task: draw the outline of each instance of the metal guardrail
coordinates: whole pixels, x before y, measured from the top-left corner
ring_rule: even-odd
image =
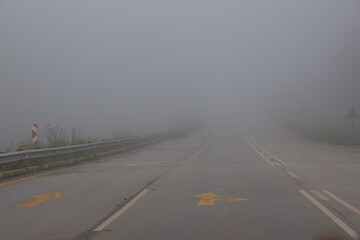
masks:
[[[74,145],[62,147],[38,149],[34,150],[29,150],[14,152],[0,154],[0,164],[14,162],[28,159],[32,159],[42,157],[46,157],[71,153],[79,152],[88,150],[100,148],[126,144],[135,143],[145,142],[149,140],[153,140],[165,137],[171,135],[167,133],[158,133],[156,134],[152,134],[140,137],[129,138],[109,141],[96,142],[92,143],[78,145]]]

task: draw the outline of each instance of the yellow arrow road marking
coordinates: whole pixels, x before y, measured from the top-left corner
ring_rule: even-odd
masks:
[[[229,202],[240,201],[246,200],[248,199],[241,198],[237,198],[229,197],[226,199],[228,203]]]
[[[215,199],[212,197],[202,197],[198,204],[198,206],[210,206],[214,205],[214,203]]]
[[[213,199],[216,201],[223,200],[227,200],[225,201],[230,202],[239,201],[247,200],[249,199],[239,198],[227,197],[229,198],[221,199]]]
[[[199,195],[194,196],[196,197],[200,197],[201,198],[198,204],[198,206],[210,206],[214,205],[214,197],[222,197],[220,196],[210,192],[202,194]]]
[[[43,195],[35,196],[36,199],[33,200],[19,205],[16,206],[18,207],[28,207],[36,205],[50,198],[60,198],[61,196],[62,195],[58,192],[54,193],[46,194]]]
[[[326,162],[321,162],[320,164],[329,166],[333,166],[333,164]]]
[[[201,194],[199,195],[194,196],[196,197],[222,197],[220,196],[210,192],[207,193]]]
[[[213,206],[215,201],[226,200],[227,202],[231,202],[238,201],[249,200],[247,199],[241,198],[237,198],[229,197],[224,199],[214,198],[217,197],[221,197],[221,196],[214,194],[210,192],[194,196],[196,197],[200,197],[201,198],[199,202],[198,201],[198,206]]]

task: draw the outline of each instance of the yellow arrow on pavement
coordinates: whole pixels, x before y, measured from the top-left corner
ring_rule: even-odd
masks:
[[[214,199],[217,200],[226,200],[227,202],[231,202],[238,201],[249,200],[247,199],[241,198],[237,198],[229,197],[225,199]]]
[[[61,196],[62,195],[58,192],[54,193],[46,194],[43,195],[35,196],[36,199],[33,200],[19,205],[16,206],[18,207],[30,207],[42,202],[50,198],[60,198]]]
[[[215,200],[216,201],[225,200],[228,202],[241,201],[246,200],[248,199],[240,198],[236,198],[230,197],[223,199],[217,199],[214,197],[222,197],[220,196],[210,192],[202,194],[194,196],[196,197],[200,197],[201,198],[199,202],[198,201],[198,206],[210,206],[214,205]]]
[[[201,194],[199,195],[194,196],[196,197],[222,197],[220,196],[210,192],[207,193]]]
[[[210,192],[202,194],[199,195],[194,196],[196,197],[200,197],[201,198],[198,204],[198,206],[210,206],[214,205],[214,201],[215,201],[214,197],[222,197],[220,196]]]

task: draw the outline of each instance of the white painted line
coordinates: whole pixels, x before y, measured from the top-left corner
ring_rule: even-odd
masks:
[[[284,162],[272,154],[268,152],[269,156],[270,155],[276,160],[282,164],[282,165],[287,166],[287,163]]]
[[[317,197],[322,200],[329,200],[329,198],[328,198],[320,192],[315,190],[311,190],[312,193]]]
[[[316,206],[326,215],[334,222],[340,227],[350,236],[355,240],[358,240],[360,236],[352,229],[340,219],[330,211],[323,205],[304,190],[299,190],[301,194],[302,194]]]
[[[296,174],[291,171],[287,171],[287,172],[290,176],[294,178],[298,178]]]
[[[257,149],[253,147],[251,143],[250,143],[245,135],[244,136],[244,137],[246,141],[253,150],[255,151],[264,159],[272,166],[274,166],[274,164],[265,157],[264,156],[264,155],[260,153]]]
[[[281,163],[282,165],[287,166],[287,164],[278,158],[268,151],[266,150],[262,147],[260,147],[260,144],[259,146],[261,149],[262,150],[265,152],[266,152],[266,154],[273,158],[277,161]]]
[[[359,210],[351,205],[345,201],[341,199],[335,195],[326,190],[322,191],[334,199],[338,202],[342,204],[346,207],[354,212],[359,215],[360,215],[360,210]]]
[[[268,151],[266,150],[258,144],[251,138],[249,134],[247,134],[247,135],[259,149],[259,151],[263,151],[268,155],[269,155],[277,161],[281,163],[282,165],[287,166],[287,163],[284,162],[272,154]]]
[[[121,215],[133,205],[137,201],[149,191],[150,190],[146,189],[141,192],[129,202],[123,207],[118,211],[106,220],[103,223],[93,230],[94,231],[96,232],[101,231],[105,228],[112,222]]]
[[[274,163],[278,166],[282,166],[280,163],[276,162]]]

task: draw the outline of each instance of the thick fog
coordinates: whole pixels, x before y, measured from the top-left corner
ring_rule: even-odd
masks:
[[[0,147],[22,140],[31,133],[31,124],[57,124],[69,128],[73,126],[85,129],[92,137],[110,137],[115,126],[136,131],[158,131],[193,119],[212,120],[251,121],[259,119],[275,120],[279,117],[294,114],[301,108],[315,119],[342,121],[349,108],[353,105],[360,111],[360,2],[356,0],[343,1],[335,0],[262,1],[160,0],[151,1],[143,0],[98,1],[0,0],[0,108],[1,112],[0,137]]]

